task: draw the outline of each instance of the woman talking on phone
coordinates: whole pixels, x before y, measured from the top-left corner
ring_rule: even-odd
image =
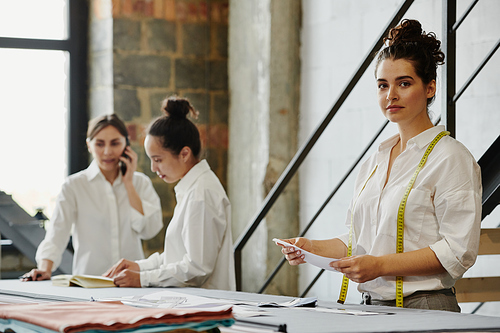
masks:
[[[199,287],[211,289],[236,290],[231,225],[231,206],[224,189],[218,178],[210,168],[206,160],[200,159],[201,151],[201,141],[198,129],[186,116],[191,113],[196,114],[195,110],[186,98],[168,97],[163,104],[165,115],[155,120],[149,127],[145,142],[145,149],[151,161],[151,170],[167,183],[177,183],[174,189],[177,202],[173,215],[166,232],[164,250],[163,254],[155,253],[146,259],[133,261],[122,259],[109,269],[105,276],[114,278],[114,283],[121,287]]]
[[[339,302],[344,300],[348,279],[358,283],[365,304],[454,311],[460,311],[453,288],[455,282],[474,264],[478,252],[481,214],[481,198],[482,192],[479,166],[467,149],[444,130],[444,126],[434,126],[428,115],[428,108],[436,94],[436,67],[444,62],[444,55],[434,33],[425,33],[417,20],[404,20],[399,26],[391,30],[386,40],[386,45],[378,55],[375,72],[377,95],[380,108],[386,118],[397,125],[398,133],[380,144],[378,151],[363,163],[355,183],[354,195],[347,216],[347,225],[351,232],[332,239],[312,240],[301,237],[285,241],[304,250],[326,257],[340,259],[329,264],[344,275]],[[285,245],[282,251],[289,263],[295,265],[303,263],[304,254]]]
[[[97,117],[90,121],[87,134],[87,146],[94,159],[87,169],[68,177],[58,197],[51,225],[39,247],[36,254],[37,268],[24,275],[23,280],[41,280],[50,279],[52,273],[60,264],[63,252],[67,245],[71,234],[74,251],[72,274],[100,275],[121,257],[135,260],[144,258],[141,239],[149,239],[156,235],[163,226],[160,200],[152,185],[151,180],[145,175],[136,171],[137,165],[137,155],[128,144],[128,134],[125,124],[114,114]]]

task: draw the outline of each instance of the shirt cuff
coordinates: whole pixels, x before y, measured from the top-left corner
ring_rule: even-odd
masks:
[[[445,239],[442,239],[434,244],[429,246],[433,252],[434,252],[441,264],[446,270],[454,280],[460,279],[465,272],[466,272],[467,268],[463,266],[454,254]]]
[[[155,271],[141,271],[140,274],[140,279],[141,287],[149,287],[153,285],[153,281],[152,273]]]
[[[62,254],[58,255],[58,248],[52,243],[43,241],[39,246],[35,255],[35,260],[37,264],[38,268],[44,258],[53,262],[52,271],[53,272],[58,268],[62,260]]]
[[[137,260],[135,261],[139,266],[141,272],[143,271],[147,271],[159,268],[162,262],[162,260],[161,255],[157,252],[155,252],[147,258],[145,259]]]

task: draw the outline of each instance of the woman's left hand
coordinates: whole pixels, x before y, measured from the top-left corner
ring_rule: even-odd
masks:
[[[127,269],[126,269],[122,271],[113,279],[114,284],[118,286],[119,287],[141,287],[140,276],[140,272]]]
[[[122,181],[125,183],[132,183],[133,179],[133,175],[134,173],[137,169],[138,155],[132,150],[130,146],[127,146],[124,152],[128,157],[129,158],[121,156],[120,157],[120,161],[126,165],[127,169],[125,175],[122,175]]]
[[[329,264],[331,267],[342,273],[348,278],[353,281],[359,283],[363,283],[374,279],[381,276],[381,258],[379,257],[368,255],[357,255],[359,256],[354,256],[342,258]]]

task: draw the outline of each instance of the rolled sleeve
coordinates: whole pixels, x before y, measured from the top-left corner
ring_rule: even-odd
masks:
[[[479,246],[481,214],[482,207],[481,202],[482,191],[479,166],[475,162],[467,165],[465,169],[449,168],[454,171],[444,177],[443,182],[451,184],[456,183],[451,181],[450,177],[457,179],[463,179],[458,188],[450,189],[443,185],[444,191],[437,193],[434,201],[437,217],[440,222],[439,233],[441,239],[430,246],[443,266],[453,279],[458,279],[474,264],[477,257]]]
[[[335,237],[342,241],[345,245],[347,247],[348,247],[349,241],[349,234],[345,234]]]
[[[468,268],[461,264],[460,260],[456,257],[450,246],[444,238],[436,243],[430,246],[431,249],[436,255],[441,264],[446,270],[454,280],[459,279]]]

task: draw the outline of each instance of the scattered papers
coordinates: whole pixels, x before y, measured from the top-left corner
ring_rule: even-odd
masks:
[[[359,316],[366,316],[381,315],[394,314],[392,313],[382,312],[368,311],[354,310],[342,309],[336,308],[338,309],[328,308],[315,308],[313,311],[330,313],[341,314]]]
[[[289,243],[282,241],[281,239],[273,238],[273,241],[278,245],[282,245],[288,247],[292,247],[297,250],[300,250],[304,256],[304,260],[308,263],[326,270],[337,272],[339,272],[329,265],[332,261],[337,261],[338,259],[329,258],[316,255],[298,247]]]
[[[186,301],[186,297],[170,297],[166,296],[159,299],[152,299],[144,298],[144,296],[128,296],[117,298],[113,298],[99,299],[94,301],[119,301],[124,304],[136,307],[143,308],[174,308]]]
[[[88,275],[56,275],[51,278],[53,286],[60,286],[64,287],[75,286],[86,288],[102,288],[117,287],[114,283],[112,278],[108,278],[100,276]]]
[[[168,290],[163,291],[137,297],[135,297],[130,301],[140,304],[148,304],[152,305],[154,304],[159,308],[185,308],[196,309],[194,308],[212,309],[212,311],[217,311],[221,308],[227,308],[231,304],[226,301],[181,293]]]
[[[257,305],[260,307],[316,307],[317,305],[317,298],[313,297],[314,298],[297,298],[290,301],[281,303],[271,302],[262,302]]]
[[[198,296],[171,291],[167,289],[163,291],[141,296],[131,296],[116,298],[97,299],[97,301],[119,301],[124,304],[140,308],[164,308],[191,309],[207,311],[223,311],[232,307],[232,311],[235,318],[243,318],[268,315],[267,311],[254,307],[258,304],[241,304],[241,302],[210,298]]]

